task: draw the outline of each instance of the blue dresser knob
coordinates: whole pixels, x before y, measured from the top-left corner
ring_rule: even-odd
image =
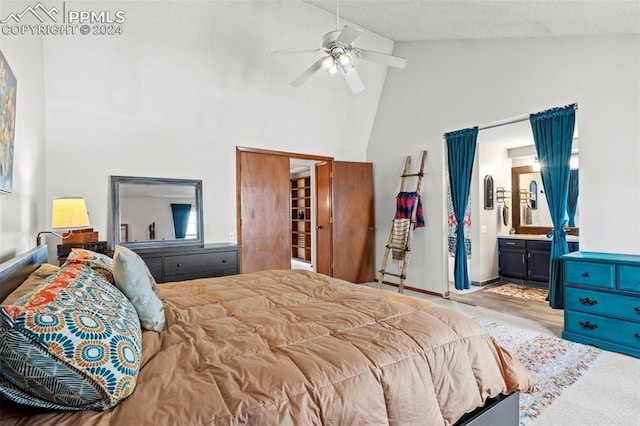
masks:
[[[636,307],[634,308],[637,313],[640,314],[640,307]]]
[[[592,299],[588,297],[584,298],[580,298],[579,300],[583,305],[592,306],[597,304],[598,303],[597,300]]]
[[[598,328],[598,325],[592,323],[588,321],[586,322],[580,322],[580,326],[585,329],[588,330],[593,330]]]
[[[639,333],[635,333],[634,335],[639,341],[640,339],[640,334]]]
[[[585,272],[584,274],[583,272],[583,277],[590,277],[590,273],[589,272]]]

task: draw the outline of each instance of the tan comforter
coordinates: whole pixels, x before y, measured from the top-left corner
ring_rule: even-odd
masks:
[[[454,423],[465,413],[483,404],[486,398],[515,390],[532,391],[534,386],[528,372],[475,323],[462,315],[423,300],[352,284],[304,271],[269,271],[261,273],[161,285],[167,318],[167,328],[161,333],[146,331],[143,335],[143,364],[134,393],[112,410],[104,412],[47,413],[18,418],[19,413],[6,406],[2,409],[3,422],[68,424],[155,425],[275,425],[285,424],[320,425],[438,425]]]

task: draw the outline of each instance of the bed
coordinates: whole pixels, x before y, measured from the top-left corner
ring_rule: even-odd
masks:
[[[167,322],[161,332],[143,331],[141,363],[134,391],[114,407],[103,411],[52,411],[21,406],[2,399],[1,424],[111,425],[146,424],[238,424],[259,425],[280,424],[377,425],[518,424],[518,392],[532,392],[533,383],[528,371],[479,326],[465,316],[420,299],[358,285],[306,271],[273,271],[163,284],[159,286]],[[0,266],[0,301],[29,277],[46,258],[46,247],[39,247]]]

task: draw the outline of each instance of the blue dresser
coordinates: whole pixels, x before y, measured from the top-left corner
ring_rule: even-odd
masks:
[[[640,256],[578,251],[563,256],[565,303],[565,325],[562,337],[568,340],[586,344],[591,344],[607,350],[619,352],[640,357]]]

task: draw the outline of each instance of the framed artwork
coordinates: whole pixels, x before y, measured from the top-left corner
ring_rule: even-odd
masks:
[[[12,193],[14,149],[15,125],[17,81],[2,52],[0,50],[0,192]]]

